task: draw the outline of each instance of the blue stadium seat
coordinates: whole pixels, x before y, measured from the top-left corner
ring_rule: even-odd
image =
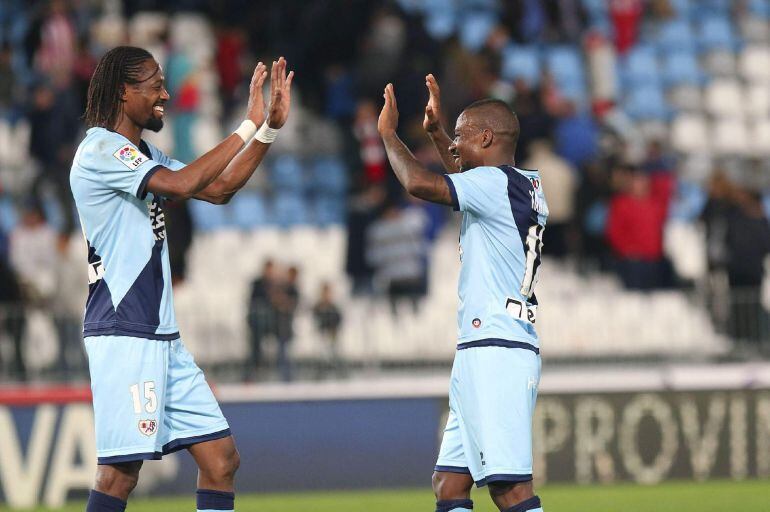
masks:
[[[531,86],[539,85],[541,74],[541,67],[538,50],[533,46],[524,46],[511,44],[505,47],[502,51],[502,65],[501,74],[504,79],[512,81],[521,79]]]
[[[671,21],[661,24],[654,39],[659,51],[663,53],[680,50],[691,51],[695,50],[695,37],[691,26],[688,21],[681,19],[673,19]]]
[[[267,224],[268,218],[263,197],[257,191],[240,191],[231,201],[230,206],[234,224],[239,227],[245,229],[252,229]]]
[[[691,222],[697,221],[708,199],[708,195],[701,185],[690,181],[678,179],[676,193],[672,199],[669,212],[669,218]]]
[[[638,120],[655,120],[666,121],[670,115],[670,111],[666,103],[662,90],[658,87],[648,85],[644,85],[631,89],[626,97],[624,104],[624,110],[632,117]]]
[[[283,192],[275,195],[273,201],[273,219],[274,223],[281,227],[285,228],[306,223],[309,221],[308,216],[306,200],[300,195],[295,193],[287,193]]]
[[[323,195],[315,199],[313,206],[313,216],[312,220],[313,224],[323,227],[331,225],[344,224],[345,220],[346,205],[345,196],[340,196]]]
[[[656,51],[652,46],[640,44],[630,50],[622,62],[621,71],[621,81],[625,87],[633,87],[643,85],[658,85],[660,81],[659,68]]]
[[[3,197],[0,197],[0,231],[1,231],[7,234],[18,224],[18,215],[11,198],[7,196]]]
[[[312,190],[318,192],[324,192],[334,194],[344,194],[347,189],[347,170],[343,162],[340,158],[333,156],[322,157],[313,162],[311,166],[311,174]]]
[[[459,27],[459,38],[462,45],[467,49],[473,52],[477,52],[481,50],[490,34],[497,22],[497,18],[493,13],[481,11],[474,11],[463,17],[463,21]]]
[[[439,40],[444,40],[453,34],[456,27],[457,21],[455,13],[451,11],[444,11],[430,12],[426,13],[425,21],[424,22],[426,31],[429,33],[432,38]]]
[[[734,34],[729,19],[721,16],[710,16],[703,19],[700,25],[699,36],[698,41],[700,49],[705,51],[721,49],[724,50],[735,51],[738,41]]]
[[[582,5],[584,9],[588,12],[590,17],[605,15],[608,13],[608,2],[605,0],[582,0]]]
[[[692,7],[690,0],[669,0],[670,5],[676,14],[679,18],[686,19],[690,17],[692,11],[691,7]]]
[[[749,0],[749,11],[751,15],[758,17],[762,19],[766,20],[770,18],[770,3],[766,0]]]
[[[224,228],[229,224],[228,218],[229,206],[214,205],[203,201],[189,201],[190,213],[192,217],[194,228],[199,231],[211,231]]]
[[[663,60],[662,75],[663,81],[666,86],[672,86],[686,84],[699,86],[703,84],[705,77],[699,66],[696,56],[690,52],[679,51],[665,55]]]
[[[568,46],[555,46],[546,50],[545,58],[547,67],[558,83],[566,81],[584,80],[584,67],[580,52],[576,47]]]
[[[696,3],[698,9],[694,12],[700,17],[709,16],[718,16],[728,18],[730,14],[731,4],[735,0],[700,0]]]
[[[304,170],[302,165],[298,158],[292,155],[284,154],[275,159],[270,169],[270,183],[274,188],[289,192],[301,192],[304,185]]]
[[[576,167],[580,167],[585,164],[595,156],[598,149],[599,129],[595,120],[590,114],[584,112],[568,117],[559,119],[554,130],[554,148],[556,153],[568,160]]]

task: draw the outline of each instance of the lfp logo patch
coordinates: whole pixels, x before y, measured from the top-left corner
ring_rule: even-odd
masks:
[[[147,159],[137,148],[130,144],[126,144],[113,154],[113,156],[130,169],[135,170],[141,165],[147,161]]]
[[[157,430],[157,421],[154,419],[147,419],[143,420],[139,420],[138,427],[141,433],[149,437],[155,434]]]

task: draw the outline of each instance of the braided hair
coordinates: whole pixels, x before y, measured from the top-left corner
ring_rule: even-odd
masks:
[[[143,61],[154,58],[149,52],[141,48],[129,46],[120,46],[112,49],[105,54],[98,64],[90,81],[87,96],[87,104],[84,116],[87,127],[96,127],[113,128],[122,109],[122,101],[121,97],[124,91],[125,84],[140,84],[139,75]]]

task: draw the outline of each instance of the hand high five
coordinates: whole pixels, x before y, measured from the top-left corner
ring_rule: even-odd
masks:
[[[265,108],[263,96],[263,85],[267,75],[266,66],[260,61],[254,71],[249,88],[249,95],[246,118],[252,121],[257,128],[265,121]]]
[[[398,117],[399,115],[393,86],[390,82],[385,88],[383,94],[385,101],[378,120],[378,130],[381,136],[384,136],[395,131],[398,125]]]
[[[281,56],[278,61],[273,61],[271,70],[270,97],[270,104],[268,108],[268,118],[267,122],[269,127],[274,129],[278,129],[282,127],[286,121],[289,113],[291,94],[291,85],[294,75],[293,70],[286,75],[286,60]]]
[[[429,92],[429,97],[428,102],[425,108],[425,115],[423,123],[423,126],[426,131],[430,133],[434,132],[441,127],[441,119],[440,90],[437,82],[435,78],[432,74],[428,74],[425,79],[426,80],[425,84]]]

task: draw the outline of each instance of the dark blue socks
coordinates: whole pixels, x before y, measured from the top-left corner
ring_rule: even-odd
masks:
[[[456,500],[442,500],[436,502],[436,512],[467,512],[472,511],[473,507],[473,501],[469,499],[458,499]]]
[[[198,489],[196,493],[196,502],[198,512],[209,511],[234,511],[234,493],[214,490]]]
[[[126,508],[126,502],[117,498],[100,492],[95,490],[91,490],[89,496],[86,508],[86,512],[124,512]]]
[[[529,512],[527,511],[536,512],[542,512],[542,507],[540,498],[538,496],[534,496],[517,504],[511,507],[503,512]]]

